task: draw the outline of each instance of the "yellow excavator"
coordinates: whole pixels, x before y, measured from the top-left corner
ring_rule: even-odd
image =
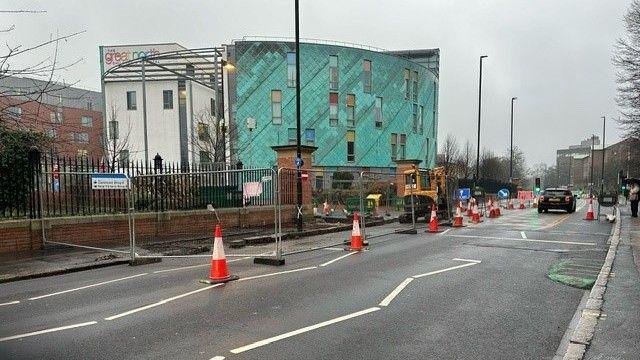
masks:
[[[432,205],[436,204],[438,217],[443,220],[450,220],[452,217],[451,209],[453,209],[454,196],[457,186],[457,181],[453,178],[447,177],[445,167],[440,167],[429,169],[419,169],[415,167],[404,171],[405,185],[403,200],[404,206],[404,212],[399,218],[399,222],[404,223],[408,223],[412,221],[412,202],[415,213],[416,220],[421,217],[430,218]]]

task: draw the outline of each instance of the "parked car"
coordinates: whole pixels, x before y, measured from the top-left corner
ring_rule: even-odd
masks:
[[[570,190],[559,188],[547,188],[540,194],[538,204],[538,213],[547,212],[551,209],[565,210],[569,213],[575,212],[576,208],[576,198]]]

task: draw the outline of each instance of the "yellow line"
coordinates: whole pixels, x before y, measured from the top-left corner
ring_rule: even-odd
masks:
[[[539,229],[546,229],[551,228],[555,226],[569,218],[570,214],[565,214],[567,215],[563,215],[563,217],[557,220],[550,224],[544,226]]]

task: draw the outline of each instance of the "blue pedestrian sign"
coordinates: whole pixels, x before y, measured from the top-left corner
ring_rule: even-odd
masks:
[[[295,164],[296,168],[300,168],[304,165],[304,161],[299,157],[298,156],[295,160]]]
[[[462,200],[466,200],[470,199],[471,195],[471,191],[470,188],[461,188],[459,189],[458,190],[458,198]]]
[[[505,199],[509,198],[510,193],[508,189],[504,188],[504,189],[499,190],[497,196],[501,199]]]

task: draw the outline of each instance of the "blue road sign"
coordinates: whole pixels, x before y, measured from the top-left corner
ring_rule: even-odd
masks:
[[[295,160],[295,164],[296,168],[300,168],[304,165],[304,161],[300,158],[298,156]]]
[[[458,198],[462,200],[468,200],[471,196],[471,192],[470,188],[462,188],[458,189]]]
[[[498,191],[498,197],[502,199],[506,199],[509,198],[509,194],[510,194],[509,190],[505,188]]]

